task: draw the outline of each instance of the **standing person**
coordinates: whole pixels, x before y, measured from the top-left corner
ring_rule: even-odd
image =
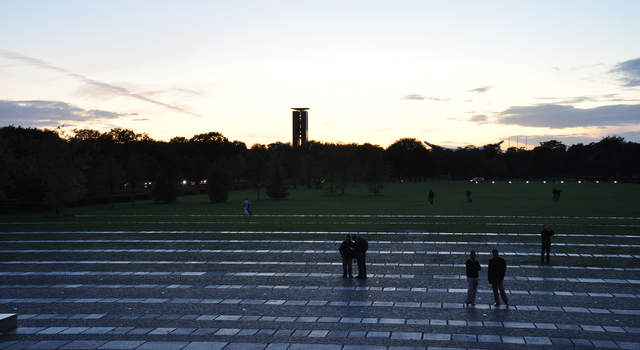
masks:
[[[248,216],[253,214],[251,212],[250,209],[250,203],[248,199],[248,198],[245,197],[242,204],[243,208],[243,212],[244,216]]]
[[[367,279],[366,268],[366,252],[368,249],[368,244],[367,240],[363,238],[358,234],[354,236],[355,240],[356,256],[358,267],[358,275],[354,278],[359,279]]]
[[[498,291],[504,302],[508,307],[508,300],[503,284],[503,282],[506,272],[507,265],[505,260],[498,256],[498,250],[493,248],[492,252],[493,258],[489,260],[488,269],[488,278],[489,282],[492,286],[495,303],[495,306],[500,306],[500,301]]]
[[[550,265],[550,255],[551,241],[551,237],[556,233],[548,226],[550,225],[544,224],[541,233],[542,252],[541,253],[541,265],[544,265],[544,257],[546,252],[546,263]]]
[[[431,188],[428,193],[428,201],[432,206],[434,203],[434,193]]]
[[[467,190],[465,194],[466,194],[466,198],[467,202],[472,202],[471,191],[469,191]]]
[[[475,305],[475,299],[477,291],[478,285],[478,274],[481,269],[480,263],[476,259],[476,252],[471,250],[470,254],[470,258],[466,262],[466,273],[468,285],[468,290],[466,302],[466,305]]]
[[[342,278],[353,278],[352,269],[352,263],[355,256],[355,245],[351,238],[351,234],[347,234],[344,241],[342,243],[339,248],[340,253],[342,258],[343,274]]]

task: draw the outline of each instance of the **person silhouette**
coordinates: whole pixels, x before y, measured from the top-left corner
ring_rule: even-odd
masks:
[[[544,224],[541,233],[541,242],[542,246],[541,257],[541,265],[544,265],[544,258],[546,252],[546,263],[550,265],[550,255],[551,241],[551,237],[556,233],[548,226],[550,225]]]
[[[358,267],[358,275],[354,278],[359,279],[367,279],[366,266],[366,252],[368,249],[368,244],[367,240],[362,237],[358,234],[355,234],[354,237],[355,238],[356,256]]]
[[[352,240],[350,234],[347,234],[344,241],[340,244],[339,251],[342,258],[343,274],[342,278],[353,278],[352,269],[352,265],[355,254],[356,249],[355,244]]]
[[[243,211],[243,215],[246,216],[252,215],[252,213],[250,209],[250,204],[249,199],[245,197],[245,198],[242,203]]]
[[[493,249],[492,252],[493,258],[489,260],[488,269],[488,280],[492,287],[495,302],[495,306],[500,306],[500,301],[498,293],[499,292],[502,299],[507,306],[509,305],[505,290],[503,284],[503,282],[506,272],[507,265],[505,260],[503,258],[499,257],[499,253],[497,249]]]
[[[431,188],[428,193],[428,201],[432,206],[434,203],[434,193]]]
[[[468,285],[467,297],[465,302],[467,306],[471,304],[471,305],[475,305],[475,299],[477,291],[478,285],[478,274],[481,269],[480,263],[476,259],[476,252],[471,250],[469,259],[466,262],[466,273]]]
[[[469,191],[467,190],[465,194],[466,194],[466,198],[467,202],[472,202],[472,198],[471,194],[472,195],[471,191]]]

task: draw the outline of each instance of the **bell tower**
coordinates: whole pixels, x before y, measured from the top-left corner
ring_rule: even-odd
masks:
[[[310,108],[292,108],[292,123],[293,131],[292,144],[294,149],[306,147],[308,140],[308,112],[306,111]]]

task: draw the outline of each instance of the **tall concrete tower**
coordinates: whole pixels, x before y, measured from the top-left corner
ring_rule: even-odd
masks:
[[[293,148],[299,148],[306,147],[308,140],[308,114],[307,110],[310,108],[292,108],[293,111],[292,116],[293,135],[292,142]]]

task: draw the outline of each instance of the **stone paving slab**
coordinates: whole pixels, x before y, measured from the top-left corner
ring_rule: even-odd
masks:
[[[145,342],[143,341],[137,341],[117,340],[112,340],[99,347],[98,349],[103,350],[128,350],[135,349],[140,346]]]

